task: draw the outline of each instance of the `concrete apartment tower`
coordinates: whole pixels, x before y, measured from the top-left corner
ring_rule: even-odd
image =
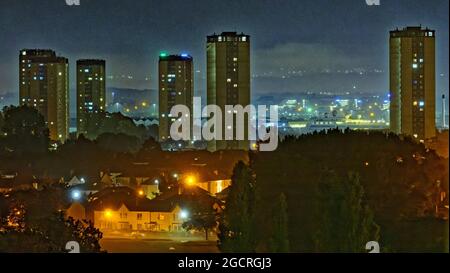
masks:
[[[170,133],[170,128],[172,124],[178,117],[174,117],[170,116],[170,112],[173,106],[178,105],[184,105],[188,107],[191,113],[190,130],[192,137],[192,125],[193,103],[194,88],[193,73],[193,58],[187,54],[173,55],[169,55],[166,53],[161,53],[159,59],[159,141],[162,142],[171,140]]]
[[[68,59],[63,57],[57,56],[53,50],[43,49],[24,49],[20,51],[19,60],[19,104],[36,108],[40,114],[42,114],[49,129],[50,133],[50,140],[64,142],[69,138],[69,114]]]
[[[77,61],[77,135],[83,134],[88,136],[88,125],[92,123],[95,114],[106,109],[106,75],[105,60],[86,59]]]
[[[248,150],[250,143],[248,136],[248,123],[247,114],[245,118],[246,122],[244,126],[245,130],[245,140],[236,140],[235,136],[232,140],[225,140],[225,130],[232,130],[236,135],[236,121],[235,119],[231,128],[225,126],[225,105],[241,105],[245,107],[250,104],[251,100],[250,87],[250,36],[243,33],[239,34],[235,32],[223,32],[219,35],[214,34],[207,37],[207,105],[218,105],[222,111],[223,124],[222,133],[222,140],[212,140],[208,142],[208,151],[214,151],[228,149]]]
[[[390,49],[389,53],[390,63],[390,127],[392,132],[404,135],[411,136],[419,141],[424,141],[435,136],[436,132],[435,107],[435,30],[423,29],[420,25],[419,27],[407,27],[401,30],[396,29],[390,32]]]

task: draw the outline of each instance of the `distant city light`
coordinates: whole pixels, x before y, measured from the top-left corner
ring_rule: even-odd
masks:
[[[182,53],[181,56],[185,58],[190,56],[186,53]]]
[[[160,57],[167,57],[168,54],[165,52],[160,52]]]

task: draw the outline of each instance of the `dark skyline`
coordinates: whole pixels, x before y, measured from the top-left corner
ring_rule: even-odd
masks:
[[[367,6],[364,0],[283,0],[277,1],[255,0],[239,1],[235,0],[221,1],[216,0],[166,1],[81,0],[81,6],[67,6],[64,0],[0,0],[0,94],[8,92],[18,92],[18,55],[21,48],[51,48],[64,57],[69,58],[71,91],[75,86],[75,67],[77,58],[100,58],[106,60],[108,76],[124,76],[126,80],[108,80],[107,85],[121,87],[157,89],[157,63],[159,52],[178,53],[185,52],[193,55],[196,74],[195,89],[205,91],[206,36],[224,31],[243,32],[252,36],[252,94],[285,92],[354,90],[365,92],[388,92],[388,39],[390,30],[410,25],[421,25],[437,31],[437,94],[448,93],[448,16],[449,2],[445,0],[381,0],[381,6]],[[346,75],[345,70],[354,71],[354,75]]]

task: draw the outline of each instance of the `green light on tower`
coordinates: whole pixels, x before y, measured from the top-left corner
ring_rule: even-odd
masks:
[[[167,53],[165,52],[160,52],[160,57],[167,57]]]

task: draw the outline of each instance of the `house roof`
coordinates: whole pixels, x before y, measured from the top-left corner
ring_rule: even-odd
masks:
[[[187,206],[193,202],[200,202],[212,206],[216,203],[221,203],[221,201],[215,197],[211,196],[209,192],[199,187],[183,187],[180,194],[178,186],[171,189],[158,196],[152,200],[159,201],[163,201],[168,202],[174,205],[178,205],[182,207]]]
[[[108,209],[117,210],[123,205],[125,205],[129,211],[134,211],[167,212],[173,211],[176,205],[176,204],[162,200],[151,200],[145,197],[138,196],[134,190],[130,188],[126,187],[108,187],[92,195],[89,200],[88,206],[93,210],[104,210]]]

